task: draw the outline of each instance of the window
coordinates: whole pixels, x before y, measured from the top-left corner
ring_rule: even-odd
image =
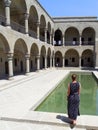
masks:
[[[89,36],[88,41],[92,41],[92,38],[90,37]]]
[[[75,62],[75,58],[72,58],[72,62]]]
[[[73,45],[75,45],[77,41],[77,38],[73,38]]]
[[[90,57],[88,57],[87,61],[90,62]]]
[[[92,38],[90,36],[88,39],[88,44],[91,44],[92,40]]]
[[[16,68],[17,65],[17,59],[15,57],[14,62]]]
[[[84,39],[83,36],[81,40],[83,45],[84,45]]]

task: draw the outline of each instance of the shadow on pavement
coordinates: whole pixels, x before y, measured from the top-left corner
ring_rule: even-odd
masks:
[[[56,118],[59,119],[64,122],[69,124],[70,128],[72,129],[76,126],[71,123],[73,123],[68,117],[60,115],[57,115]]]

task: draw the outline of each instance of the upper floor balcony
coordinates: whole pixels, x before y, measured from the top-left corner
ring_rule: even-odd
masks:
[[[15,30],[16,31],[21,33],[26,34],[26,29],[25,25],[22,25],[12,20],[11,19],[10,24],[11,29]],[[37,31],[33,31],[35,30],[29,28],[28,30],[28,34],[29,36],[37,39]],[[6,18],[2,15],[0,15],[0,25],[5,26],[6,26]],[[39,32],[39,39],[44,42],[45,42],[45,35],[44,35]],[[46,34],[47,43],[50,44],[50,38],[49,33],[47,36]],[[43,33],[45,33],[44,31]]]
[[[94,46],[95,45],[95,41],[64,41],[64,43],[61,41],[54,41],[54,46],[80,46],[78,45],[87,46]]]

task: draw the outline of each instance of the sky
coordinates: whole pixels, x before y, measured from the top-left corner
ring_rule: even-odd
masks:
[[[48,13],[51,17],[57,17],[61,16],[64,17],[68,17],[66,16],[70,17],[81,16],[79,17],[86,16],[97,16],[98,18],[98,0],[38,0],[38,1]]]

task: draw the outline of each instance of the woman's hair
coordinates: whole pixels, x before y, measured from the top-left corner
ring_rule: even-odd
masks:
[[[76,80],[76,76],[77,78],[76,74],[72,74],[72,79],[73,81]]]

